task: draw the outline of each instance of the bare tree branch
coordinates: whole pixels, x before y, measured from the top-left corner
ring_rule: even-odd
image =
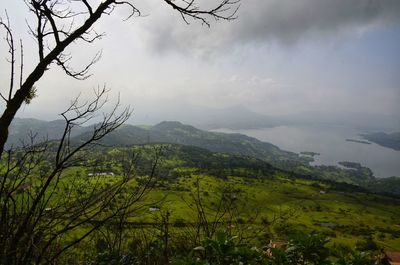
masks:
[[[8,103],[12,96],[14,86],[15,66],[15,51],[14,40],[11,28],[10,27],[10,22],[7,11],[6,14],[7,21],[5,24],[0,18],[0,26],[2,26],[6,31],[6,35],[5,39],[8,45],[9,50],[8,51],[10,55],[10,60],[8,61],[10,65],[10,77],[9,92],[8,99],[6,99],[2,94],[1,97]]]
[[[65,169],[80,165],[84,159],[83,155],[89,147],[94,147],[97,142],[123,124],[130,116],[131,112],[129,108],[120,110],[119,98],[108,114],[98,115],[99,110],[108,103],[107,91],[104,87],[95,91],[94,99],[80,104],[79,97],[72,101],[70,107],[61,115],[66,123],[60,141],[43,144],[35,144],[35,135],[30,135],[31,144],[23,149],[4,151],[10,125],[23,103],[29,103],[35,95],[36,90],[35,85],[54,62],[67,75],[77,79],[85,79],[90,76],[89,71],[91,67],[101,56],[100,52],[81,70],[75,71],[69,64],[73,57],[65,51],[78,41],[92,43],[105,35],[96,31],[93,27],[103,15],[111,15],[117,6],[126,8],[131,11],[125,20],[141,14],[135,4],[127,0],[103,0],[96,4],[87,0],[23,0],[34,17],[36,22],[27,22],[29,33],[37,41],[38,62],[24,80],[24,46],[20,39],[20,65],[19,87],[15,89],[16,49],[8,15],[5,23],[0,17],[0,26],[5,29],[5,39],[9,48],[10,84],[7,97],[0,92],[1,98],[7,102],[6,107],[0,117],[0,264],[18,264],[43,263],[54,264],[57,257],[86,238],[107,222],[115,218],[122,218],[142,208],[143,204],[139,203],[153,183],[159,156],[161,151],[157,150],[148,178],[144,179],[143,186],[137,186],[128,194],[126,188],[135,173],[130,171],[108,188],[99,180],[89,187],[87,183],[69,178],[67,183],[63,180]],[[162,0],[180,14],[187,24],[190,18],[209,26],[209,19],[217,19],[230,20],[235,19],[239,0],[221,0],[214,8],[207,10],[198,7],[195,0],[186,0],[180,1]],[[76,142],[70,138],[76,127],[96,121],[86,139]],[[83,227],[87,230],[75,239],[66,239],[69,232]],[[119,198],[125,202],[114,210],[113,206]],[[57,242],[60,238],[65,241],[61,247]],[[79,8],[73,5],[73,1],[78,3]],[[198,204],[199,209],[205,206]],[[203,220],[207,221],[204,213]]]
[[[9,264],[31,263],[34,258],[38,264],[43,259],[52,260],[71,247],[77,244],[109,220],[119,216],[121,212],[128,213],[138,207],[131,208],[135,203],[139,202],[149,188],[158,160],[156,159],[148,183],[128,194],[124,190],[134,174],[132,167],[125,171],[126,175],[110,187],[106,187],[102,181],[94,185],[90,184],[83,189],[91,192],[86,194],[74,193],[65,198],[68,193],[62,193],[60,185],[63,172],[66,168],[74,167],[84,160],[80,156],[82,151],[122,125],[129,117],[131,112],[128,107],[119,111],[120,105],[118,100],[108,114],[103,114],[99,122],[94,126],[91,134],[82,142],[71,143],[71,132],[76,126],[85,124],[97,117],[97,113],[108,103],[107,91],[104,87],[95,91],[95,99],[83,103],[79,103],[79,97],[72,101],[70,107],[61,114],[65,120],[65,130],[55,150],[54,143],[48,143],[37,145],[33,144],[35,136],[31,137],[32,146],[17,151],[16,155],[22,154],[21,158],[14,160],[12,151],[7,152],[6,161],[0,160],[0,206],[0,263]],[[46,250],[56,242],[57,238],[84,225],[86,226],[94,220],[96,224],[84,235],[70,242],[61,249],[54,253],[50,253]],[[43,166],[44,162],[55,159],[50,169],[43,171],[43,176],[36,176],[37,168]],[[127,194],[122,205],[114,210],[110,211],[110,207],[122,194]],[[70,184],[78,183],[77,190],[86,182],[75,182],[71,179]],[[18,197],[19,204],[15,203]],[[4,164],[7,168],[1,168]]]
[[[195,0],[186,1],[184,0],[180,1],[187,5],[182,5],[176,4],[176,1],[172,0],[164,0],[166,3],[179,12],[181,16],[185,23],[189,24],[188,18],[201,21],[204,24],[210,27],[210,23],[208,18],[212,18],[216,20],[227,20],[227,21],[236,19],[236,15],[240,5],[239,4],[240,0],[223,0],[213,8],[208,10],[200,9]]]
[[[0,117],[0,158],[3,152],[5,143],[8,137],[8,129],[16,113],[27,98],[31,98],[32,90],[35,84],[43,75],[52,63],[56,62],[64,71],[68,75],[74,78],[83,79],[87,78],[90,68],[97,59],[93,60],[80,71],[75,71],[65,64],[71,58],[64,54],[65,49],[78,40],[80,40],[90,43],[102,37],[104,34],[99,34],[91,27],[105,14],[111,14],[117,6],[124,6],[130,9],[130,14],[126,19],[133,17],[134,15],[141,16],[140,10],[131,1],[117,0],[105,0],[99,3],[96,7],[87,0],[24,0],[27,7],[36,16],[36,25],[28,24],[30,34],[36,39],[38,46],[39,61],[35,68],[27,77],[14,94],[10,93],[12,96],[7,99],[7,107]],[[209,19],[222,20],[232,20],[236,18],[236,14],[239,7],[239,0],[220,0],[218,4],[210,9],[204,9],[200,8],[195,0],[182,0],[180,1],[162,0],[179,13],[185,22],[189,23],[188,17],[199,21],[210,27]],[[84,7],[84,11],[80,8],[74,9],[72,3],[75,2],[81,3]],[[84,21],[78,25],[74,25],[75,18],[79,18]],[[4,101],[6,97],[0,94]],[[13,62],[14,57],[10,60]]]

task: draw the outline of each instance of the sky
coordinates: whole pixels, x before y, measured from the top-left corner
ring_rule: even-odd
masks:
[[[296,114],[306,112],[328,113],[345,112],[400,116],[400,0],[242,0],[235,21],[216,21],[210,19],[210,27],[191,20],[189,25],[182,20],[179,14],[160,0],[138,0],[132,2],[141,12],[142,16],[124,21],[129,11],[126,7],[117,7],[111,15],[103,17],[95,26],[96,31],[105,33],[104,37],[92,44],[77,42],[67,50],[72,56],[71,65],[78,68],[84,66],[98,51],[102,51],[102,58],[91,70],[92,76],[84,81],[77,81],[65,76],[62,71],[53,64],[36,86],[38,97],[19,111],[18,116],[51,120],[56,119],[74,97],[81,94],[83,99],[90,96],[94,88],[105,85],[110,89],[110,98],[115,101],[119,94],[122,105],[129,105],[135,110],[130,123],[153,123],[183,112],[190,113],[192,107],[212,109],[218,109],[239,106],[255,112],[272,116]],[[24,41],[25,74],[36,65],[38,56],[34,40],[28,33],[27,24],[32,23],[32,18],[22,0],[1,0],[0,16],[4,19],[6,9],[15,37]],[[7,49],[3,40],[0,44],[0,90],[5,93],[9,74],[6,61]],[[215,5],[216,0],[199,0],[198,5],[206,8]],[[2,101],[0,110],[5,109]]]

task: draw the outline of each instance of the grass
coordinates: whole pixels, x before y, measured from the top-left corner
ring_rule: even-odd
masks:
[[[201,199],[211,219],[215,214],[214,210],[219,199],[220,191],[223,187],[233,187],[237,192],[237,204],[235,210],[238,218],[242,219],[245,223],[250,219],[255,218],[254,229],[264,230],[267,222],[271,233],[271,237],[277,239],[283,239],[287,236],[285,231],[292,233],[297,230],[314,231],[329,235],[332,243],[346,244],[354,247],[355,243],[370,236],[381,245],[391,249],[400,249],[400,238],[395,236],[400,233],[399,221],[400,217],[400,207],[397,201],[388,202],[385,197],[360,193],[351,194],[328,190],[330,187],[325,187],[326,194],[321,194],[321,187],[316,187],[317,181],[285,179],[281,176],[273,179],[248,179],[241,177],[230,177],[226,179],[219,179],[209,175],[200,175],[192,174],[188,176],[176,179],[169,187],[161,189],[155,187],[147,196],[146,201],[151,202],[164,200],[159,205],[162,211],[169,211],[171,215],[171,222],[178,220],[184,220],[188,222],[194,222],[197,215],[192,197],[197,192],[195,182],[199,180]],[[137,221],[146,222],[154,220],[154,213],[149,213],[147,208],[141,215],[132,219]],[[335,223],[335,227],[322,227],[323,222]]]
[[[168,145],[171,149],[158,168],[157,181],[141,203],[142,209],[128,218],[128,222],[143,223],[156,223],[160,221],[160,213],[170,212],[169,221],[173,227],[178,221],[189,224],[197,222],[198,214],[194,197],[198,193],[209,220],[214,220],[223,190],[230,190],[229,196],[235,200],[230,210],[234,216],[236,233],[242,233],[244,238],[259,245],[266,245],[270,239],[284,239],[297,232],[310,232],[315,231],[329,236],[331,245],[342,244],[354,247],[357,243],[370,237],[381,246],[389,249],[400,250],[400,200],[383,196],[358,192],[349,192],[339,191],[328,182],[294,177],[289,173],[267,167],[262,170],[257,170],[254,165],[260,165],[260,161],[253,159],[238,158],[231,155],[212,153],[197,148],[193,150],[187,147],[183,149]],[[112,147],[101,151],[101,158],[108,163],[115,175],[88,177],[87,173],[93,171],[87,165],[68,168],[62,175],[60,188],[67,186],[74,180],[86,184],[87,189],[99,182],[105,185],[114,183],[122,178],[121,174],[123,166],[120,162],[129,149]],[[138,185],[140,176],[146,175],[145,165],[151,165],[153,146],[143,146],[141,152],[137,146],[131,149],[140,154],[138,165],[143,167],[137,171],[138,176],[130,182],[129,187],[133,189]],[[87,154],[87,159],[92,161],[100,155],[95,151]],[[227,168],[221,167],[222,161],[229,166],[232,158],[236,167]],[[208,168],[201,168],[202,158],[208,159]],[[232,224],[222,223],[220,229],[232,229]],[[177,226],[172,229],[177,233],[184,233],[185,229]],[[160,211],[149,211],[150,206],[158,206]],[[333,223],[333,227],[324,227],[320,223]],[[224,222],[228,222],[229,217],[225,216]],[[212,172],[223,172],[222,176]],[[198,157],[200,161],[195,161],[193,157]],[[251,172],[250,178],[246,173]],[[103,171],[100,164],[99,171]],[[231,176],[225,172],[232,172]]]

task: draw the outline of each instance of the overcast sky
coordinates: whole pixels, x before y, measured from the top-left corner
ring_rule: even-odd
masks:
[[[106,16],[96,26],[97,31],[106,33],[105,37],[94,44],[76,43],[69,51],[74,56],[71,65],[80,66],[91,60],[91,56],[102,49],[102,58],[92,69],[93,76],[85,81],[75,81],[67,77],[55,66],[45,73],[44,78],[37,84],[38,96],[30,105],[23,107],[17,116],[47,119],[56,119],[68,102],[82,90],[85,95],[98,85],[107,84],[115,97],[120,92],[123,104],[129,104],[136,110],[131,122],[145,123],[162,119],[168,112],[185,111],[191,105],[212,108],[222,108],[239,105],[260,113],[270,115],[292,114],[305,111],[328,112],[357,112],[394,115],[400,114],[400,0],[242,0],[237,19],[230,22],[212,22],[210,28],[192,21],[190,25],[185,24],[178,14],[160,0],[136,0],[135,3],[144,16],[123,22],[127,9],[119,8],[110,16]],[[37,61],[37,54],[32,38],[28,35],[25,19],[29,17],[27,9],[22,0],[1,0],[1,16],[5,17],[3,10],[7,9],[15,35],[24,40],[27,73]],[[0,45],[0,88],[4,94],[7,79],[6,48],[4,41]],[[217,0],[198,2],[208,6]]]

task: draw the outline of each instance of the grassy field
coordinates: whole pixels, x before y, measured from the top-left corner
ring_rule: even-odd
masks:
[[[240,158],[230,155],[208,152],[201,149],[167,145],[164,157],[158,166],[158,172],[152,187],[141,204],[143,208],[127,220],[134,225],[157,223],[161,213],[168,212],[171,225],[177,229],[185,224],[192,224],[199,220],[195,201],[200,201],[210,222],[216,219],[222,196],[228,196],[230,200],[229,213],[224,215],[219,226],[222,229],[231,229],[228,225],[233,226],[236,233],[246,234],[247,240],[255,241],[259,244],[266,244],[270,239],[282,240],[298,232],[317,232],[329,236],[331,245],[342,244],[353,247],[368,239],[373,239],[379,246],[396,250],[400,250],[400,200],[379,195],[354,191],[342,191],[329,182],[305,179],[280,170],[272,170],[263,164],[258,171],[260,161],[249,158]],[[113,176],[103,176],[92,179],[88,176],[89,168],[77,167],[65,172],[66,176],[79,175],[86,181],[96,183],[100,178],[103,183],[111,183],[120,178],[118,174],[122,167],[118,159],[130,148],[109,148],[101,151],[109,170],[117,173]],[[139,165],[151,165],[152,154],[150,146],[141,146]],[[137,175],[145,175],[145,168],[138,168]],[[130,184],[134,188],[140,181],[140,176]],[[134,149],[137,154],[139,149]],[[93,153],[93,157],[99,154]]]
[[[140,237],[145,241],[151,241],[158,238],[168,228],[170,239],[176,245],[182,242],[189,242],[204,221],[216,231],[223,230],[232,235],[237,235],[241,242],[260,247],[267,245],[271,240],[285,241],[298,233],[307,234],[315,232],[329,237],[329,246],[333,249],[345,248],[352,249],[374,242],[377,246],[392,250],[400,250],[400,199],[364,192],[357,187],[346,184],[340,185],[330,181],[312,179],[277,169],[262,161],[254,158],[215,153],[198,148],[175,145],[147,145],[126,147],[99,147],[81,154],[83,158],[78,165],[67,168],[63,171],[49,205],[48,216],[52,218],[58,203],[66,193],[73,191],[69,198],[78,202],[81,195],[87,195],[95,187],[109,187],[125,178],[124,173],[129,165],[129,157],[132,152],[135,166],[132,176],[115,203],[122,204],[125,196],[137,191],[148,180],[154,159],[158,156],[159,163],[143,198],[133,205],[134,209],[124,220],[124,243],[126,247]],[[33,188],[40,179],[34,178],[44,169],[40,166],[32,172],[32,181],[28,181],[27,189]],[[91,226],[82,226],[69,233],[65,239],[76,236],[74,233],[83,234]],[[91,247],[90,240],[82,242],[79,249],[87,251]],[[52,164],[50,160],[41,163]]]
[[[267,179],[248,179],[241,177],[229,177],[225,179],[219,179],[209,175],[193,175],[179,178],[172,183],[162,188],[154,188],[145,199],[149,202],[163,201],[155,205],[162,211],[169,211],[171,215],[171,221],[180,220],[190,223],[196,221],[196,210],[192,209],[194,204],[193,198],[197,193],[197,179],[202,202],[207,210],[210,220],[216,215],[216,207],[221,197],[221,190],[228,188],[232,189],[236,198],[235,208],[236,220],[260,240],[277,239],[283,239],[287,236],[298,231],[305,232],[315,231],[329,236],[332,244],[339,243],[354,246],[359,241],[371,236],[379,245],[392,249],[400,249],[400,209],[399,202],[381,196],[359,193],[350,194],[331,190],[329,187],[315,181],[296,179],[288,179],[283,175]],[[147,209],[148,213],[143,212],[141,216],[132,219],[138,221],[151,221],[155,213]]]

